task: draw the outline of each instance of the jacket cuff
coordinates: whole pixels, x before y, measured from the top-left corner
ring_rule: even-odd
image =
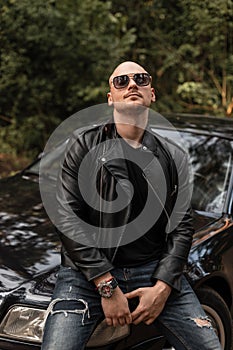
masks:
[[[86,267],[88,268],[78,266],[78,268],[85,276],[88,281],[91,281],[98,277],[99,277],[104,274],[112,270],[115,267],[109,262],[104,262],[106,263],[101,266],[95,267],[96,266],[92,266]]]
[[[183,268],[184,262],[179,262],[180,268],[178,268],[178,262],[174,263],[174,261],[170,261],[169,263],[162,264],[157,267],[152,276],[152,279],[160,280],[166,283],[171,287],[177,291],[180,291],[181,287],[181,277],[183,273]]]

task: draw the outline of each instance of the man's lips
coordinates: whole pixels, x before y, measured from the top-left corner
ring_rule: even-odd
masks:
[[[125,98],[132,97],[142,97],[142,95],[140,93],[136,92],[131,92],[127,94],[123,97]]]

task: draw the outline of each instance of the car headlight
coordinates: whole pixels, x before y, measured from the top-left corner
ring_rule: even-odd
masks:
[[[38,309],[19,305],[15,305],[9,310],[2,321],[0,325],[0,336],[26,341],[41,342],[43,333],[44,324],[46,316],[46,310]]]

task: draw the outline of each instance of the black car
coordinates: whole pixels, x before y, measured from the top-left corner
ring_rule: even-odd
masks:
[[[195,233],[185,273],[196,292],[218,335],[224,350],[230,350],[232,342],[233,288],[233,127],[233,120],[229,119],[192,115],[172,115],[167,117],[180,133],[174,133],[174,129],[167,127],[155,129],[159,133],[175,140],[189,151],[193,185],[192,205],[194,212]],[[60,261],[60,243],[42,203],[38,181],[41,156],[35,162],[23,171],[12,177],[0,180],[0,350],[12,349],[16,350],[39,349],[46,315],[46,309],[49,303]],[[122,329],[115,329],[116,335],[110,327],[106,327],[107,337],[112,349],[137,349],[154,350],[169,346],[160,334],[154,335],[149,326],[140,325]],[[64,150],[66,141],[50,152],[43,155],[44,169],[42,176],[49,177],[53,165],[57,168],[59,156]],[[98,333],[103,324],[97,330],[97,341],[106,341],[104,333]],[[92,348],[101,349],[106,349],[110,346],[92,343]],[[126,335],[122,338],[121,331],[126,331]]]

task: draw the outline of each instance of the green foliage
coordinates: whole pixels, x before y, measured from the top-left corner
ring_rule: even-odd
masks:
[[[232,115],[233,105],[233,0],[207,0],[203,1],[189,0],[146,0],[142,1],[108,0],[0,0],[1,21],[0,26],[1,43],[0,92],[0,123],[8,121],[9,126],[0,129],[0,152],[26,153],[32,156],[43,149],[44,144],[51,132],[59,122],[81,109],[94,104],[106,102],[106,93],[108,89],[108,76],[117,64],[124,60],[135,60],[145,66],[154,78],[153,83],[157,92],[157,101],[155,108],[160,111],[175,111],[209,113],[219,115]]]
[[[228,108],[232,102],[232,71],[233,67],[231,63],[233,51],[233,5],[232,0],[206,0],[202,2],[194,0],[181,0],[175,1],[155,0],[139,2],[135,0],[130,2],[119,0],[114,2],[116,8],[128,15],[128,28],[135,27],[136,41],[132,49],[132,53],[130,57],[146,65],[155,79],[154,83],[158,91],[158,99],[156,108],[162,111],[174,111],[174,104],[176,107],[175,111],[196,112],[197,108],[202,113],[208,111],[212,114],[221,115],[227,114],[230,109]],[[200,85],[205,92],[200,101],[200,93],[197,88],[193,93],[199,95],[188,99],[184,93],[191,81],[196,87]]]
[[[6,142],[20,152],[22,148],[26,151],[32,151],[36,144],[38,149],[58,122],[80,109],[92,104],[105,101],[108,75],[114,63],[116,64],[129,48],[134,41],[135,37],[132,30],[126,31],[124,26],[125,20],[123,15],[114,16],[111,12],[111,2],[98,0],[84,1],[69,0],[65,1],[24,0],[18,1],[6,0],[1,2],[1,75],[0,79],[1,97],[1,115],[6,116],[11,120],[11,126],[4,133],[8,135]],[[17,128],[17,142],[15,138],[15,128]],[[21,141],[21,135],[25,142]]]
[[[194,108],[195,105],[197,109],[201,110],[209,110],[213,111],[218,109],[219,107],[219,101],[217,92],[214,89],[210,90],[208,86],[208,85],[203,82],[201,82],[189,81],[179,85],[177,89],[177,93],[179,97],[180,95],[181,100],[185,102],[186,106],[190,104]]]

